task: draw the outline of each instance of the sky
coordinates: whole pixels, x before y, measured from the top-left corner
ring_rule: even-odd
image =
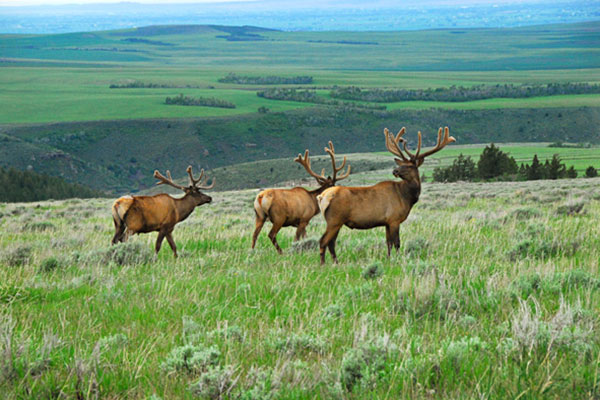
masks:
[[[129,1],[117,0],[0,0],[0,6],[20,6],[43,5],[54,5],[77,4],[91,4],[114,3],[128,2],[133,3],[156,4],[167,4],[171,1],[165,0],[133,0]],[[177,0],[170,3],[219,3],[247,1],[255,1],[253,0]]]
[[[166,0],[131,0],[127,1],[121,0],[0,0],[0,6],[20,6],[43,5],[85,4],[119,3],[122,2],[152,4],[187,3],[219,3],[246,2],[257,1],[255,0],[176,0],[172,1]],[[464,5],[485,4],[489,5],[494,4],[537,3],[544,0],[448,0],[426,0],[418,2],[422,4],[441,5]],[[331,1],[325,0],[320,2],[322,4],[332,3],[343,4],[344,1],[337,0]],[[395,3],[405,6],[415,2],[405,0],[400,0]],[[281,4],[286,2],[298,4],[297,0],[281,0]],[[377,1],[365,0],[364,5],[371,5]],[[356,6],[361,1],[352,1]]]

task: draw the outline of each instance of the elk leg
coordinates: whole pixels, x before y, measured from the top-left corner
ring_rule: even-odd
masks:
[[[115,233],[111,242],[113,245],[122,240],[121,240],[123,236],[125,229],[125,225],[124,223],[120,223],[115,220],[114,219],[115,229]]]
[[[166,232],[162,231],[159,231],[155,246],[155,253],[158,254],[160,250],[162,243],[166,235]]]
[[[321,265],[325,264],[325,249],[333,239],[334,243],[338,233],[341,228],[341,225],[333,227],[328,226],[326,231],[323,235],[320,240],[320,255]],[[333,252],[331,257],[336,257],[334,256],[335,252]],[[338,261],[335,258],[334,261]],[[331,247],[330,250],[331,253]]]
[[[168,242],[168,243],[172,250],[174,254],[175,259],[176,258],[178,257],[176,247],[176,245],[172,236],[172,232],[170,232],[166,234],[166,238]]]
[[[276,236],[278,232],[281,228],[282,224],[273,223],[272,229],[270,231],[268,235],[279,254],[282,254],[282,250],[279,245],[277,241]]]
[[[252,241],[252,247],[250,248],[254,249],[257,238],[266,220],[266,218],[262,218],[262,220],[257,214],[256,216],[255,229],[253,234]]]
[[[399,251],[400,244],[399,229],[399,225],[395,226],[391,226],[390,228],[391,234],[391,241],[397,252]]]
[[[334,263],[337,264],[338,262],[335,251],[335,246],[338,234],[339,234],[339,230],[338,230],[330,241],[328,245],[328,248],[331,255]]]
[[[386,234],[387,252],[388,258],[390,257],[391,253],[392,242],[392,238],[391,229],[389,225],[386,225]]]
[[[296,231],[296,233],[295,240],[297,241],[301,239],[302,238],[306,237],[306,227],[308,223],[309,222],[300,222]]]

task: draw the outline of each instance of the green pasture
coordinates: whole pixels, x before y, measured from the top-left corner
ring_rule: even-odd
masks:
[[[4,105],[0,110],[0,121],[7,124],[30,123],[45,123],[67,121],[85,121],[148,118],[182,118],[233,115],[255,113],[259,107],[266,107],[272,111],[283,111],[312,105],[308,103],[264,99],[255,95],[263,86],[222,84],[217,81],[230,70],[220,70],[184,68],[144,68],[136,67],[114,68],[94,68],[6,67],[0,69],[0,101]],[[498,77],[483,73],[469,82],[463,81],[467,77],[451,73],[442,78],[430,78],[423,74],[413,77],[406,73],[388,72],[379,74],[373,71],[359,75],[342,71],[338,73],[295,69],[280,71],[266,69],[240,73],[253,74],[260,76],[271,74],[289,76],[304,74],[314,76],[316,82],[308,87],[337,84],[342,85],[377,85],[383,87],[394,85],[417,88],[446,86],[452,84],[474,84],[495,82]],[[449,102],[403,102],[386,104],[389,110],[414,109],[418,110],[434,108],[475,110],[480,109],[570,107],[600,107],[600,95],[566,95],[520,99],[492,99],[457,103]],[[211,107],[172,106],[164,104],[165,97],[178,95],[215,97],[235,103],[236,109],[223,109]],[[551,80],[570,80],[563,75],[579,81],[585,77],[592,81],[593,77],[600,76],[600,70],[588,70],[578,74],[568,71],[555,71]],[[133,81],[178,86],[183,88],[171,88],[109,89],[110,84],[120,84]],[[519,82],[516,75],[506,74],[503,79],[515,83]],[[320,90],[321,95],[327,96],[328,90]]]
[[[599,23],[590,23],[502,29],[474,29],[386,32],[283,32],[234,27],[148,27],[135,30],[75,33],[56,35],[0,35],[0,122],[9,124],[109,120],[113,119],[224,116],[253,113],[261,106],[276,111],[305,107],[305,103],[272,101],[256,98],[255,92],[263,88],[251,85],[220,84],[217,80],[231,71],[240,75],[314,76],[314,84],[305,87],[327,88],[333,85],[352,85],[364,87],[427,88],[484,84],[572,82],[600,83],[600,46],[595,45],[598,41]],[[413,102],[387,104],[389,110],[443,108],[467,110],[509,108],[572,107],[598,107],[598,96],[557,96],[544,98],[518,99],[498,99],[461,103]],[[234,102],[238,108],[228,110],[205,107],[164,106],[164,97],[179,94],[203,96],[210,95]],[[130,81],[193,87],[196,89],[108,89],[109,85]],[[248,39],[247,33],[259,35],[252,40],[226,40],[234,34]]]
[[[257,190],[215,193],[213,203],[199,208],[173,232],[181,257],[174,259],[166,243],[157,258],[152,254],[156,233],[134,236],[127,245],[109,246],[113,231],[109,200],[76,200],[0,205],[0,395],[3,399],[42,398],[212,399],[217,398],[264,399],[273,398],[376,399],[483,398],[596,398],[600,393],[598,374],[600,355],[600,300],[598,219],[600,215],[599,179],[477,184],[424,184],[421,198],[401,227],[401,250],[387,258],[383,227],[359,232],[343,228],[336,243],[340,264],[320,266],[316,241],[326,227],[320,214],[308,225],[308,240],[293,245],[293,228],[283,228],[277,237],[285,252],[279,256],[266,236],[270,226],[267,222],[254,251],[249,248],[255,219],[251,206]],[[373,172],[364,183],[373,183],[385,177]]]

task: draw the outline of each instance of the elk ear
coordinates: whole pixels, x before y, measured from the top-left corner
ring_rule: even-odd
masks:
[[[404,166],[406,165],[406,161],[402,160],[398,158],[394,158],[395,162],[400,166]]]

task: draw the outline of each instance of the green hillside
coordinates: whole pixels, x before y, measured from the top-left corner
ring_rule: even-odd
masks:
[[[294,156],[308,147],[314,154],[321,154],[328,140],[333,140],[339,153],[384,151],[383,128],[394,130],[406,125],[408,140],[415,144],[417,130],[424,132],[424,145],[431,145],[435,143],[437,128],[448,125],[460,144],[499,142],[551,142],[558,141],[598,143],[600,137],[596,121],[600,120],[600,108],[562,109],[537,109],[463,110],[428,110],[360,111],[353,109],[320,107],[277,113],[255,114],[235,117],[195,119],[105,121],[34,125],[4,126],[1,131],[4,146],[0,147],[0,165],[28,168],[66,177],[70,180],[117,192],[143,189],[153,184],[152,173],[154,169],[169,169],[176,175],[183,175],[187,165],[210,169],[244,162]],[[244,176],[248,188],[259,185],[263,177],[250,174]]]
[[[406,125],[413,141],[416,130],[426,131],[426,144],[432,144],[438,127],[448,125],[461,144],[499,142],[599,142],[600,96],[593,94],[569,94],[522,98],[491,98],[484,100],[455,102],[433,101],[408,101],[369,104],[387,108],[376,112],[357,108],[351,101],[337,107],[290,100],[273,100],[257,96],[257,92],[269,88],[314,88],[319,99],[331,100],[329,93],[333,85],[378,88],[430,89],[482,85],[543,85],[572,82],[600,83],[600,22],[585,23],[518,28],[379,32],[283,32],[251,27],[197,26],[154,26],[120,31],[88,32],[54,35],[0,35],[0,166],[28,168],[115,192],[136,191],[152,186],[152,170],[169,168],[177,175],[189,164],[211,169],[247,162],[294,156],[305,148],[320,150],[330,138],[341,152],[365,152],[382,151],[381,133],[384,127],[395,129]],[[235,108],[170,105],[165,100],[180,95],[192,98],[209,98],[233,104]],[[280,83],[297,76],[310,78],[306,84],[252,84],[270,76]],[[281,179],[246,176],[247,187]],[[255,78],[237,83],[221,79],[230,74]]]

